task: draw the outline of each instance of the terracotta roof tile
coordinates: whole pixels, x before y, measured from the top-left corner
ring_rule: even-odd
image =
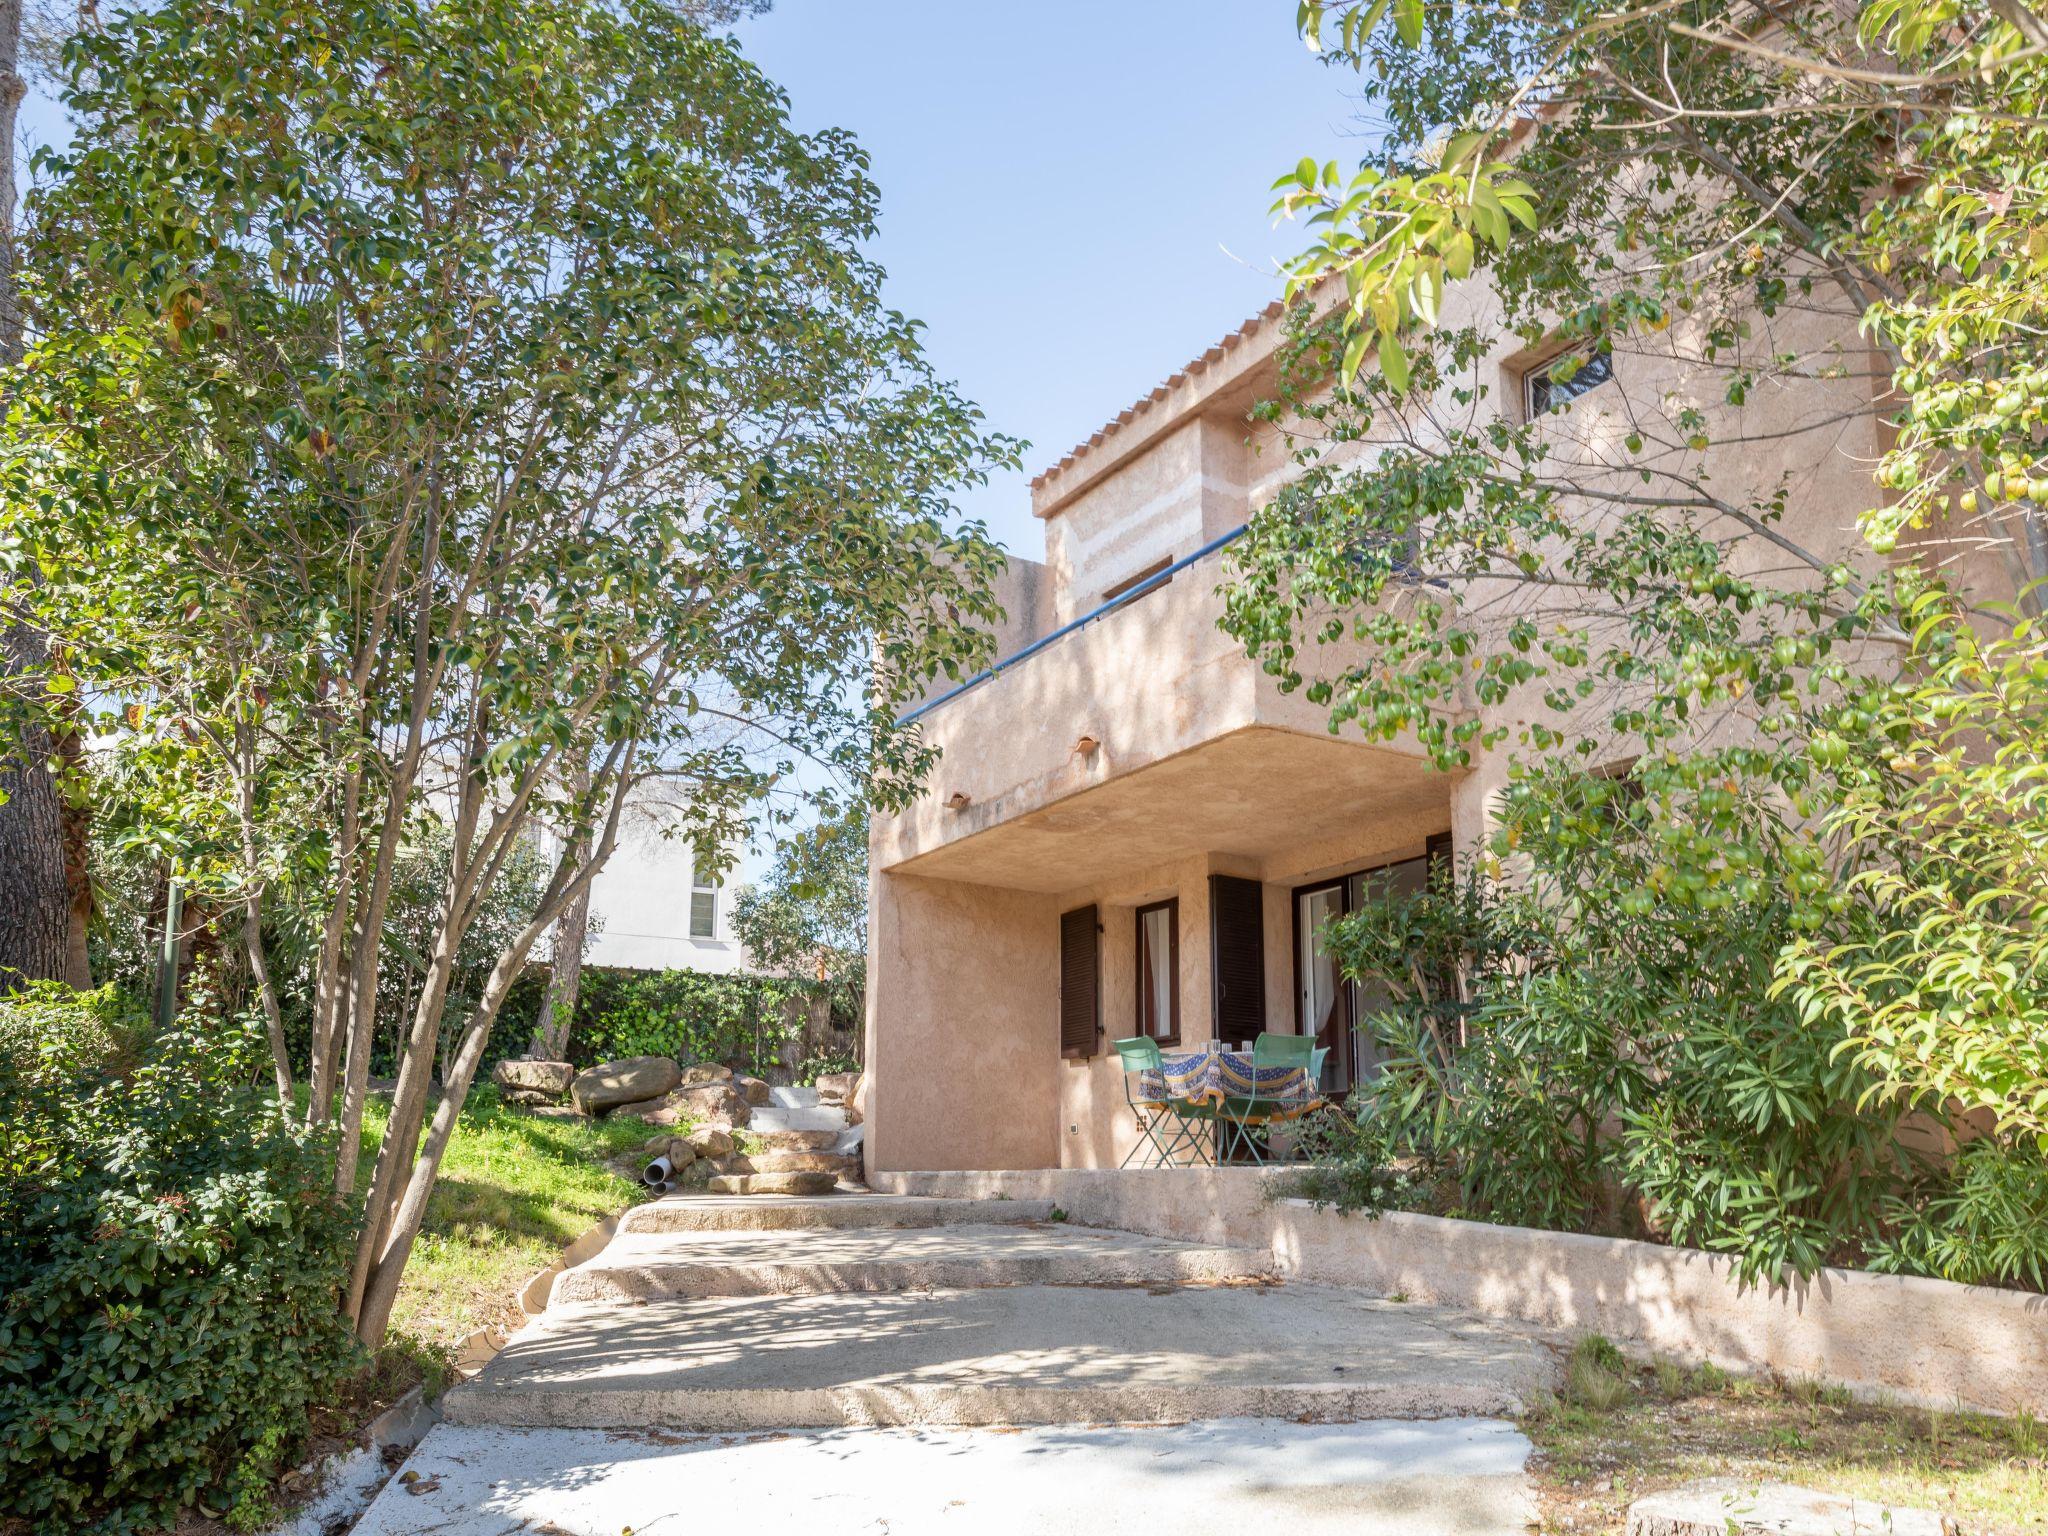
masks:
[[[1033,478],[1030,483],[1033,490],[1069,467],[1178,388],[1205,371],[1240,346],[1257,328],[1284,313],[1287,306],[1282,300],[1274,300],[1174,373],[1143,397],[1120,411],[1114,418]]]

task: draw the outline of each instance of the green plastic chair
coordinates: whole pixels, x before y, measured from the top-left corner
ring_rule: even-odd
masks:
[[[1230,1156],[1234,1138],[1235,1153],[1261,1167],[1268,1162],[1263,1137],[1253,1137],[1251,1128],[1272,1123],[1277,1108],[1299,1109],[1300,1097],[1261,1089],[1257,1081],[1262,1074],[1275,1070],[1296,1069],[1305,1074],[1312,1090],[1320,1100],[1319,1071],[1327,1048],[1317,1049],[1313,1036],[1264,1032],[1253,1042],[1254,1091],[1247,1095],[1227,1098],[1220,1111],[1226,1157]]]
[[[1139,1103],[1132,1094],[1133,1076],[1148,1071],[1163,1071],[1162,1054],[1156,1041],[1145,1036],[1112,1041],[1123,1068],[1125,1096],[1139,1128],[1140,1140],[1130,1149],[1120,1167],[1127,1167],[1149,1147],[1159,1160],[1149,1166],[1177,1167],[1176,1155],[1184,1150],[1191,1153],[1197,1163],[1213,1165],[1213,1160],[1194,1126],[1207,1117],[1201,1107],[1172,1099],[1160,1105]]]

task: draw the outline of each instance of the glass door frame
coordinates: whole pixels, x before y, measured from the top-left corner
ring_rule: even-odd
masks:
[[[1357,879],[1410,863],[1416,856],[1406,858],[1384,859],[1292,887],[1290,893],[1293,940],[1291,951],[1292,986],[1296,1033],[1309,1032],[1302,968],[1304,935],[1302,922],[1304,899],[1329,890],[1336,893],[1337,916],[1347,915],[1352,909],[1351,894]],[[1335,1094],[1347,1093],[1356,1083],[1354,1052],[1356,986],[1340,975],[1337,981],[1336,1015],[1328,1074]],[[1429,835],[1421,856],[1432,877],[1440,861],[1448,863],[1454,850],[1450,832]]]

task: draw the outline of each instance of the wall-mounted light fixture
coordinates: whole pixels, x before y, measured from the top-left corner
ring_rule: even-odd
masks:
[[[1100,750],[1101,742],[1097,737],[1091,734],[1083,734],[1077,740],[1075,749],[1078,754],[1085,758],[1093,757]]]
[[[944,801],[946,809],[953,811],[959,811],[964,809],[972,803],[972,798],[964,792],[956,791]]]

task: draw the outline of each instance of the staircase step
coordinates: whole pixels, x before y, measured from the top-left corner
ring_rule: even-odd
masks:
[[[858,1178],[862,1171],[860,1157],[819,1150],[762,1150],[735,1154],[715,1161],[712,1166],[715,1174],[808,1173],[828,1173],[838,1177]]]
[[[780,1086],[771,1086],[770,1105],[779,1108],[816,1108],[820,1101],[819,1091],[816,1087]]]
[[[754,1109],[748,1121],[748,1129],[764,1132],[801,1132],[830,1131],[835,1133],[845,1130],[848,1124],[844,1110],[835,1108],[801,1107],[790,1108],[767,1106]]]
[[[756,1130],[751,1125],[743,1140],[750,1152],[754,1149],[765,1151],[833,1151],[844,1132],[828,1129],[794,1130]]]
[[[659,1300],[643,1306],[554,1306],[510,1341],[475,1379],[448,1392],[443,1413],[454,1424],[712,1431],[880,1424],[1152,1423],[1249,1416],[1312,1422],[1513,1414],[1524,1395],[1555,1379],[1557,1364],[1535,1337],[1492,1320],[1325,1287],[1289,1285],[1253,1298],[1237,1288],[1102,1289],[1026,1286],[972,1290]]]
[[[746,1201],[679,1193],[629,1209],[620,1220],[620,1233],[642,1232],[835,1230],[853,1228],[911,1229],[953,1225],[1048,1221],[1054,1208],[1052,1202],[862,1194],[839,1194],[809,1199]]]
[[[627,1303],[682,1297],[853,1293],[1039,1285],[1114,1286],[1273,1281],[1271,1252],[1207,1247],[1064,1224],[1012,1224],[915,1229],[858,1229],[830,1232],[621,1233],[600,1255],[556,1278],[550,1304]]]
[[[822,1196],[832,1192],[837,1181],[836,1174],[820,1171],[784,1171],[753,1173],[730,1173],[712,1176],[706,1187],[712,1194],[727,1196]]]

